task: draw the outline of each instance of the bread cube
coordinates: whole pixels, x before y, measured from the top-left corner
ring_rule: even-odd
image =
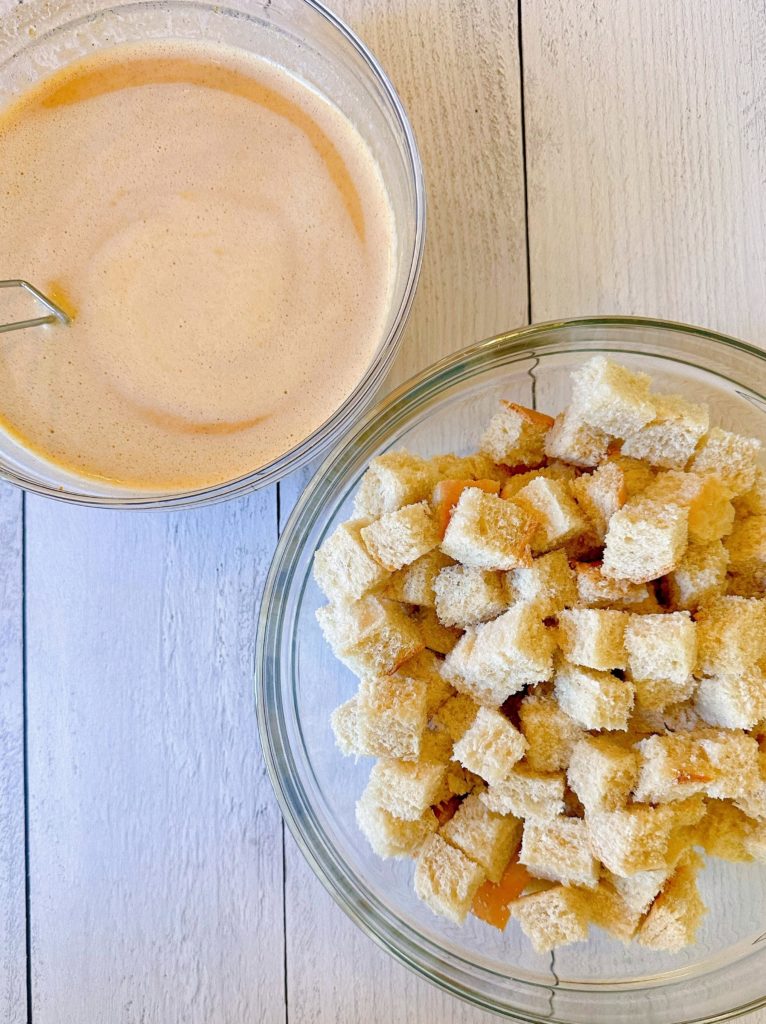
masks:
[[[358,602],[327,605],[319,608],[316,613],[317,620],[327,641],[338,658],[360,677],[391,673],[407,660],[424,649],[424,644],[416,627],[398,604],[369,595]]]
[[[575,479],[576,471],[574,467],[565,463],[551,460],[548,465],[521,473],[515,472],[506,479],[500,492],[502,498],[511,499],[530,482],[540,477],[552,480],[557,480],[567,483]]]
[[[605,576],[599,564],[578,562],[573,565],[578,604],[586,607],[622,610],[631,610],[635,607],[640,608],[646,607],[656,601],[647,584],[638,584],[625,580],[618,580]]]
[[[563,773],[543,773],[532,770],[527,764],[519,763],[514,766],[503,781],[491,785],[479,796],[489,809],[501,814],[511,814],[517,817],[527,819],[553,819],[564,813],[565,778]]]
[[[434,582],[435,605],[438,618],[444,625],[464,628],[495,618],[509,607],[502,576],[495,571],[482,569],[474,566],[451,565],[441,571]]]
[[[492,813],[480,799],[477,794],[466,796],[453,817],[441,829],[439,834],[484,869],[490,881],[496,883],[500,881],[504,871],[521,840],[522,824],[518,819]]]
[[[675,868],[675,863],[658,869],[639,871],[627,876],[616,875],[609,871],[605,871],[605,879],[620,896],[631,913],[637,914],[640,918],[646,913],[671,876]]]
[[[639,583],[644,583],[669,573],[679,564],[687,545],[688,529],[688,510],[671,504],[666,505],[644,498],[637,498],[628,503],[610,519],[606,537],[602,571],[607,576]]]
[[[750,783],[745,791],[735,798],[735,803],[748,817],[760,821],[766,821],[766,749],[762,748],[759,754],[759,775],[757,779],[751,779]]]
[[[495,463],[501,463],[511,467],[522,466],[540,466],[545,460],[544,443],[546,435],[554,421],[552,417],[507,401],[500,401],[501,409],[491,420],[480,441],[480,450],[491,457]]]
[[[560,612],[558,619],[558,644],[567,660],[575,664],[601,670],[625,669],[626,665],[625,632],[629,617],[625,612],[604,609],[584,608],[575,608]]]
[[[724,596],[714,599],[699,610],[696,621],[698,650],[697,673],[701,675],[722,676],[746,672],[759,663],[766,654],[766,600],[731,596]]]
[[[446,676],[459,691],[468,693],[481,703],[497,707],[525,685],[547,680],[552,676],[554,639],[542,622],[539,611],[535,605],[517,604],[497,618],[468,631],[445,660],[444,671]]]
[[[704,723],[695,709],[693,701],[687,700],[668,706],[661,714],[662,722],[666,730],[673,732],[687,732],[700,728]]]
[[[436,831],[438,823],[434,812],[429,808],[416,820],[406,821],[396,818],[388,811],[374,802],[366,790],[356,805],[356,819],[359,829],[366,838],[374,852],[382,859],[414,856],[425,840]]]
[[[332,712],[330,722],[337,748],[346,756],[358,756],[365,753],[360,747],[358,731],[357,714],[358,710],[357,697],[354,696],[339,706]]]
[[[522,700],[519,710],[520,728],[527,741],[526,761],[535,772],[554,772],[566,768],[569,763],[573,748],[583,736],[583,728],[563,711],[553,697],[529,694]]]
[[[434,482],[433,471],[425,459],[405,451],[392,451],[372,459],[363,477],[354,500],[354,515],[358,517],[367,516],[374,517],[429,498]]]
[[[752,576],[758,574],[760,584],[766,572],[766,515],[753,515],[736,523],[733,531],[726,541],[726,547],[729,557],[729,568],[731,572],[741,576],[745,575]]]
[[[404,663],[396,673],[396,678],[414,680],[421,680],[425,687],[426,701],[426,712],[428,717],[432,716],[449,698],[455,695],[455,691],[442,674],[442,660],[430,650],[424,650]]]
[[[626,805],[631,792],[638,782],[639,756],[635,750],[627,748],[607,735],[597,736],[584,736],[573,748],[567,772],[568,783],[588,812],[603,810],[611,811]]]
[[[627,876],[640,872],[667,868],[668,848],[676,821],[670,805],[653,806],[645,804],[633,804],[624,808],[612,811],[599,811],[586,815],[594,855],[615,875]]]
[[[599,873],[598,864],[590,849],[589,830],[584,819],[561,817],[548,820],[528,819],[524,825],[519,861],[523,864],[537,877],[564,884],[593,888],[598,882]]]
[[[484,869],[448,843],[439,834],[429,836],[419,850],[414,876],[414,886],[416,894],[435,913],[445,917],[458,924],[464,921],[469,911],[476,892],[487,876]]]
[[[581,414],[570,408],[555,418],[554,424],[548,432],[545,439],[545,454],[552,459],[557,459],[582,468],[595,467],[606,457],[610,439],[607,433],[586,423]]]
[[[553,551],[533,559],[530,566],[513,569],[506,574],[506,587],[509,594],[517,601],[535,604],[541,617],[545,618],[555,615],[565,607],[574,605],[578,599],[573,573],[569,565],[566,555],[563,551]]]
[[[361,537],[361,531],[373,521],[368,518],[361,518],[342,523],[314,554],[313,572],[315,580],[330,601],[341,601],[360,598],[369,591],[383,584],[389,576],[389,572],[371,557]]]
[[[469,695],[458,693],[446,701],[433,716],[433,727],[444,732],[449,736],[453,743],[460,739],[473,722],[480,707]]]
[[[609,673],[574,665],[568,662],[561,662],[557,668],[554,681],[555,695],[563,711],[587,729],[625,731],[634,701],[634,692],[632,684]]]
[[[724,537],[732,531],[735,514],[729,491],[716,476],[688,472],[670,471],[660,473],[645,490],[643,496],[663,504],[672,504],[688,509],[688,538],[690,543],[706,544]]]
[[[689,402],[679,395],[663,395],[652,395],[655,414],[652,420],[625,439],[621,454],[645,461],[655,466],[671,469],[683,469],[695,451],[697,444],[709,428],[709,412],[706,406]]]
[[[371,755],[402,760],[416,760],[420,754],[421,738],[426,726],[427,716],[427,692],[425,680],[418,678],[408,678],[395,673],[388,676],[367,677],[361,681],[357,702],[357,736],[360,747]]]
[[[729,557],[724,545],[719,540],[708,544],[689,544],[680,562],[667,578],[668,596],[672,606],[678,610],[694,610],[723,594]]]
[[[696,733],[700,747],[704,750],[713,769],[714,779],[705,786],[706,795],[714,798],[738,800],[758,787],[761,779],[758,743],[754,738],[740,731],[708,729]]]
[[[420,818],[428,808],[433,805],[446,775],[447,765],[441,762],[411,762],[383,759],[373,765],[366,793],[368,799],[401,820],[414,821]]]
[[[453,511],[442,542],[442,551],[461,563],[487,569],[505,570],[531,563],[530,543],[537,526],[536,521],[517,505],[492,494],[488,494],[473,486],[463,491]]]
[[[733,862],[750,862],[753,858],[748,848],[748,840],[757,828],[757,824],[740,809],[727,800],[708,800],[706,813],[697,828],[695,837],[696,845],[701,846],[709,855]]]
[[[586,939],[588,932],[588,916],[587,897],[575,889],[562,886],[557,886],[523,897],[512,904],[511,912],[537,953],[544,954],[557,947]]]
[[[753,832],[746,840],[746,849],[753,859],[761,863],[766,862],[766,823],[759,822]]]
[[[450,453],[434,456],[427,461],[433,477],[434,484],[441,480],[494,480],[502,484],[510,473],[507,468],[495,464],[489,456],[479,451],[466,456],[460,456]]]
[[[623,506],[629,497],[623,472],[619,465],[613,462],[605,462],[590,474],[583,474],[570,482],[570,489],[578,505],[585,514],[594,528],[599,539],[603,542],[610,517]]]
[[[455,648],[462,635],[462,631],[456,628],[443,625],[439,619],[434,608],[426,607],[419,607],[413,612],[412,619],[416,624],[427,650],[444,656]]]
[[[695,689],[692,674],[696,665],[697,649],[695,625],[687,612],[677,612],[669,614],[629,615],[625,632],[625,644],[627,651],[627,666],[636,688],[637,699],[646,707],[662,710],[668,705],[688,699]]]
[[[766,471],[762,466],[757,466],[755,471],[754,482],[751,488],[734,499],[735,512],[738,519],[742,519],[748,516],[761,516],[766,515]]]
[[[367,549],[376,562],[390,572],[400,569],[437,547],[440,541],[440,532],[427,501],[423,501],[383,514],[380,518],[361,528],[360,535]]]
[[[490,783],[496,783],[504,780],[515,763],[523,757],[527,744],[523,735],[501,712],[485,707],[480,707],[472,723],[454,746],[454,757],[466,768]]]
[[[657,472],[645,462],[627,456],[620,452],[616,453],[610,451],[607,457],[606,464],[613,464],[618,467],[622,475],[624,486],[628,499],[632,499],[638,495],[643,494],[655,478]]]
[[[385,597],[407,604],[435,608],[434,582],[442,569],[455,563],[438,549],[434,549],[389,576],[385,588]]]
[[[663,803],[684,799],[697,793],[706,792],[709,785],[714,782],[718,774],[694,732],[669,735],[653,735],[639,742],[636,746],[640,756],[639,778],[635,788],[635,799],[640,802]]]
[[[701,441],[694,456],[689,463],[689,470],[698,473],[712,474],[718,477],[734,496],[743,495],[754,486],[756,477],[757,459],[762,444],[758,439],[745,437],[714,426]]]
[[[714,677],[705,677],[700,680],[697,687],[695,709],[699,716],[708,724],[725,728],[751,730],[766,714],[766,677],[761,669],[756,667],[733,675]]]
[[[570,494],[566,484],[561,481],[538,476],[519,491],[512,501],[526,511],[531,518],[537,521],[538,525],[531,539],[532,552],[543,553],[561,546],[585,532],[588,527],[588,523]]]
[[[613,437],[628,438],[655,419],[655,405],[649,393],[651,379],[647,373],[633,371],[602,356],[595,356],[571,374],[573,388],[572,407],[587,423]]]
[[[590,921],[624,943],[628,943],[633,938],[640,923],[641,914],[631,907],[618,891],[607,880],[602,879],[595,888],[586,894],[587,904]]]
[[[692,851],[687,851],[661,893],[654,902],[637,935],[638,942],[652,949],[674,952],[694,943],[697,931],[706,909],[697,889],[697,874],[703,862],[701,857]]]

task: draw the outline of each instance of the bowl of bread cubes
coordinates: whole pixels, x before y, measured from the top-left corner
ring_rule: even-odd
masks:
[[[399,960],[458,996],[513,1019],[588,1024],[636,1020],[661,1024],[725,1019],[766,1003],[766,462],[766,353],[743,342],[681,324],[617,317],[556,322],[501,335],[447,358],[391,394],[349,432],[306,487],[284,532],[267,583],[260,617],[256,680],[259,724],[269,770],[288,825],[319,878],[352,919]]]

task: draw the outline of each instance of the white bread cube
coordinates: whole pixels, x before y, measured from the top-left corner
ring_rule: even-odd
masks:
[[[631,499],[645,492],[655,478],[657,472],[650,465],[637,459],[630,458],[623,454],[610,452],[607,457],[606,464],[614,464],[620,469],[628,499]]]
[[[688,610],[693,611],[717,597],[723,595],[729,558],[728,553],[720,540],[707,544],[689,544],[681,560],[673,571],[667,576],[668,594],[672,607],[678,610]]]
[[[581,414],[570,408],[555,418],[554,424],[548,432],[545,441],[545,452],[548,457],[583,468],[596,467],[606,456],[610,439],[608,434],[586,423]]]
[[[553,424],[553,418],[541,413],[507,401],[500,401],[501,409],[491,420],[482,436],[479,447],[482,452],[486,454],[496,463],[500,463],[510,467],[523,466],[533,467],[541,465],[545,460],[544,443],[547,432]]]
[[[489,809],[501,814],[511,814],[522,819],[553,819],[564,813],[565,778],[563,773],[545,773],[533,771],[526,763],[517,763],[504,780],[491,786],[479,796]]]
[[[669,680],[641,679],[630,678],[635,691],[636,708],[649,713],[653,712],[664,713],[666,709],[686,702],[694,695],[697,685],[697,680],[690,674],[683,682],[674,682]]]
[[[505,780],[514,764],[522,758],[528,744],[523,735],[501,712],[481,706],[470,726],[454,746],[454,758],[470,771],[476,774],[489,783],[495,783]]]
[[[402,450],[384,454],[373,459],[363,477],[354,500],[354,515],[376,517],[428,498],[432,490],[434,481],[433,471],[425,459]]]
[[[648,374],[633,371],[602,356],[595,356],[571,374],[573,390],[572,407],[588,424],[614,437],[626,438],[634,434],[655,418],[655,407],[649,392],[651,380]]]
[[[453,650],[462,636],[462,632],[458,629],[446,626],[441,623],[434,608],[426,607],[419,607],[413,613],[412,620],[416,625],[423,642],[428,650],[440,654],[445,655]]]
[[[705,786],[706,795],[714,798],[739,800],[758,788],[761,778],[759,748],[756,739],[738,730],[709,729],[699,731],[695,734],[713,769],[714,779]]]
[[[669,706],[661,713],[662,723],[665,729],[672,732],[683,732],[692,731],[701,727],[704,723],[696,711],[693,701],[687,700]]]
[[[327,605],[319,608],[316,613],[317,620],[327,641],[338,658],[360,677],[391,673],[407,660],[424,649],[424,644],[416,627],[398,604],[369,595],[357,602]]]
[[[693,732],[667,735],[653,735],[642,740],[637,745],[640,759],[639,778],[634,790],[636,801],[656,804],[682,800],[697,793],[706,792],[709,785],[714,782],[718,774]]]
[[[607,870],[605,874],[605,879],[621,897],[630,912],[642,917],[648,910],[671,876],[675,868],[675,864],[670,864],[659,869],[639,871],[627,876],[616,875]]]
[[[461,563],[487,569],[507,570],[531,562],[530,543],[538,524],[527,512],[514,503],[474,487],[464,489],[453,511],[442,542],[442,551]]]
[[[414,878],[415,893],[435,913],[445,917],[458,924],[464,921],[470,909],[476,892],[487,876],[484,869],[472,861],[462,852],[445,841],[439,834],[429,836],[418,852]]]
[[[440,541],[440,532],[427,501],[405,506],[395,511],[383,514],[380,518],[361,528],[360,535],[371,556],[388,571],[392,572],[412,563],[423,555],[437,547]]]
[[[567,485],[559,480],[537,477],[515,494],[513,501],[537,521],[538,525],[531,539],[532,552],[543,553],[561,546],[586,532],[588,523],[570,494]]]
[[[729,567],[731,572],[740,575],[749,575],[760,574],[761,580],[766,572],[766,515],[753,515],[736,523],[733,531],[725,543],[729,557]]]
[[[563,608],[573,606],[577,601],[577,592],[573,573],[565,553],[561,551],[553,551],[533,559],[530,566],[513,569],[506,574],[506,587],[509,594],[517,601],[535,604],[542,618],[546,618],[558,614]]]
[[[699,610],[696,618],[698,650],[697,673],[701,675],[721,676],[748,671],[766,655],[766,601],[760,599],[731,596],[724,596],[715,599]]]
[[[623,731],[627,729],[629,717],[634,701],[634,692],[632,684],[609,673],[574,665],[568,662],[561,662],[557,668],[554,681],[555,695],[563,711],[587,729]]]
[[[607,531],[603,561],[604,575],[643,584],[671,572],[681,560],[687,545],[688,533],[688,510],[671,504],[666,505],[640,497],[632,500],[611,517]]]
[[[346,756],[353,756],[357,757],[365,753],[360,748],[357,721],[357,714],[358,708],[356,695],[339,706],[332,712],[330,722],[337,748]]]
[[[762,443],[757,439],[745,437],[714,426],[701,441],[688,467],[692,472],[715,474],[735,497],[744,494],[754,486],[756,476],[757,460]]]
[[[662,395],[652,395],[655,414],[652,420],[625,439],[621,450],[624,455],[645,461],[655,466],[671,469],[683,469],[694,453],[698,443],[709,427],[709,412],[706,406],[689,402],[679,395]]]
[[[603,542],[610,518],[625,504],[629,496],[623,471],[617,463],[608,461],[600,465],[592,474],[583,474],[570,482],[570,489],[577,503],[594,528],[599,539]]]
[[[441,836],[484,869],[489,880],[495,883],[499,882],[507,865],[520,843],[523,824],[517,819],[496,814],[490,811],[475,793],[464,798],[455,814],[440,830]]]
[[[512,904],[511,912],[537,953],[544,954],[555,948],[586,939],[588,932],[588,916],[587,897],[576,889],[563,886],[557,886],[523,897]]]
[[[588,812],[603,810],[611,811],[627,805],[630,794],[638,781],[639,755],[635,750],[627,748],[607,735],[597,736],[585,736],[573,748],[567,772],[568,783]]]
[[[366,793],[368,799],[401,820],[416,821],[434,804],[446,775],[447,765],[441,762],[411,762],[383,759],[373,764]]]
[[[758,828],[757,824],[740,809],[727,800],[709,800],[706,806],[706,813],[697,827],[695,834],[695,845],[701,846],[707,854],[732,862],[750,862],[753,858],[748,846],[748,840]]]
[[[441,480],[494,480],[502,484],[509,475],[508,469],[495,464],[489,456],[480,452],[464,456],[460,456],[450,453],[434,456],[427,461],[432,474],[434,484]]]
[[[388,578],[385,589],[385,597],[407,604],[435,608],[434,582],[442,569],[453,564],[452,560],[437,548],[420,557],[410,564],[391,574]]]
[[[441,571],[434,582],[435,607],[438,618],[444,625],[464,628],[495,618],[509,607],[502,576],[497,572],[472,566],[451,565]]]
[[[759,516],[766,515],[766,471],[760,465],[756,468],[753,486],[733,500],[738,520],[749,516]]]
[[[668,706],[688,699],[694,691],[695,684],[692,676],[697,660],[696,628],[688,612],[642,615],[629,615],[625,633],[625,644],[628,655],[628,669],[635,686],[637,699],[644,707],[662,710]]]
[[[657,603],[653,593],[645,583],[637,584],[627,580],[618,580],[605,576],[599,564],[578,562],[573,567],[577,593],[577,602],[582,606],[586,607],[622,610],[644,609]]]
[[[529,694],[522,701],[519,708],[520,728],[527,741],[526,762],[536,772],[554,772],[567,768],[574,747],[584,735],[582,726],[567,715],[552,696]]]
[[[696,934],[706,909],[697,887],[697,875],[703,861],[694,851],[687,851],[661,893],[654,902],[637,935],[638,943],[655,950],[676,952],[694,943]]]
[[[425,840],[436,831],[438,823],[434,812],[429,808],[417,820],[405,821],[394,817],[390,812],[376,804],[371,798],[367,790],[356,804],[356,819],[359,829],[366,838],[374,852],[382,859],[408,857],[414,856]]]
[[[566,659],[574,664],[601,670],[625,669],[627,662],[625,643],[625,630],[630,617],[624,612],[604,609],[586,608],[576,608],[562,611],[558,617],[558,644]]]
[[[702,678],[698,683],[695,702],[695,709],[700,718],[708,724],[725,728],[750,730],[766,716],[766,677],[760,668],[756,667],[745,671],[726,676]]]
[[[369,591],[381,586],[389,576],[389,572],[370,555],[361,537],[361,531],[372,522],[368,517],[341,523],[316,552],[314,557],[313,572],[315,580],[330,601],[341,601],[360,598]]]
[[[515,472],[506,479],[500,492],[502,499],[513,499],[520,490],[533,480],[541,477],[552,480],[557,480],[568,483],[575,479],[576,473],[574,466],[554,460],[550,460],[548,465],[521,473]]]
[[[450,738],[453,743],[460,739],[473,722],[480,707],[469,695],[458,693],[441,705],[434,715],[432,720],[433,726],[436,730],[445,732]]]
[[[641,914],[631,907],[619,892],[605,879],[601,879],[596,887],[586,894],[590,921],[624,943],[629,943],[634,936],[640,923]]]
[[[732,531],[735,514],[730,492],[716,476],[688,472],[668,471],[659,474],[643,492],[643,496],[663,504],[673,504],[688,509],[688,538],[690,543],[706,544],[725,537]]]
[[[420,754],[421,740],[427,721],[427,690],[425,680],[418,678],[408,678],[395,673],[391,675],[368,677],[361,681],[357,701],[357,734],[359,745],[365,752],[375,756],[405,760],[416,760]]]
[[[653,806],[645,804],[635,804],[613,811],[600,811],[586,815],[593,852],[614,875],[629,876],[639,872],[665,869],[668,865],[668,849],[676,820],[670,805]]]
[[[591,851],[588,827],[583,819],[562,817],[543,821],[532,819],[525,821],[519,860],[537,877],[564,884],[593,888],[598,882],[599,875],[598,864]]]
[[[406,661],[396,673],[396,677],[401,679],[422,680],[425,687],[426,701],[426,712],[428,717],[432,716],[449,698],[455,695],[455,691],[442,674],[443,661],[430,650],[425,650]]]

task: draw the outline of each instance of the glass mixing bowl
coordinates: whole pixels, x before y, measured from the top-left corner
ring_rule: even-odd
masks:
[[[81,504],[133,508],[165,508],[200,505],[240,495],[273,482],[317,456],[345,432],[374,395],[393,361],[414,295],[422,257],[425,225],[425,197],[421,164],[412,130],[400,101],[385,73],[363,43],[334,15],[315,0],[229,0],[221,5],[188,0],[143,0],[119,4],[93,0],[33,0],[3,16],[0,28],[0,107],[45,76],[95,50],[123,43],[162,39],[207,41],[254,53],[281,66],[331,101],[359,131],[378,163],[391,202],[396,233],[395,264],[388,314],[375,355],[362,378],[341,406],[308,437],[274,461],[238,479],[204,489],[181,493],[158,494],[111,486],[72,474],[41,459],[0,431],[0,476],[32,491]]]
[[[536,955],[513,921],[502,934],[472,917],[461,928],[433,915],[412,893],[412,861],[379,861],[354,824],[354,804],[365,784],[371,762],[345,759],[335,747],[329,723],[331,711],[355,692],[358,680],[334,658],[322,638],[313,613],[325,600],[311,577],[312,554],[337,524],[351,516],[352,497],[371,457],[402,446],[422,455],[473,450],[500,396],[555,414],[569,401],[568,373],[594,353],[604,353],[651,374],[658,389],[709,402],[713,422],[766,440],[766,354],[740,341],[683,325],[628,318],[601,318],[545,324],[498,336],[441,361],[394,392],[351,430],[329,455],[301,497],[281,539],[269,575],[260,614],[256,667],[256,689],[260,732],[272,781],[289,827],[316,874],[343,909],[366,932],[403,963],[436,984],[474,1004],[518,1020],[589,1024],[612,1024],[639,1020],[644,1024],[723,1020],[766,1003],[766,865],[708,862],[700,883],[708,910],[696,946],[676,955],[656,953],[637,945],[626,947],[595,929],[589,942],[562,948],[553,955]]]

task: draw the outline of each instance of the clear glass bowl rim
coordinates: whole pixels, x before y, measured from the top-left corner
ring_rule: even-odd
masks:
[[[423,167],[413,129],[399,95],[376,57],[351,28],[318,0],[298,0],[302,4],[318,13],[355,49],[390,104],[390,110],[404,138],[414,194],[414,234],[406,283],[389,332],[364,375],[339,408],[309,436],[272,462],[239,478],[209,487],[165,494],[143,494],[137,491],[132,494],[109,496],[92,495],[42,483],[0,463],[0,478],[31,492],[76,505],[117,509],[162,510],[199,507],[239,497],[274,483],[324,452],[335,439],[349,429],[370,403],[389,370],[398,350],[415,295],[423,258],[426,226],[426,197]],[[96,13],[152,8],[200,9],[218,17],[232,17],[257,21],[256,17],[239,8],[196,0],[134,0],[127,3],[116,3]],[[87,13],[59,23],[13,51],[0,67],[53,35],[91,21],[95,14]]]
[[[437,986],[475,1006],[516,1021],[556,1023],[559,1018],[515,1008],[474,989],[471,972],[475,966],[406,927],[368,891],[359,886],[324,833],[295,770],[279,699],[282,689],[281,640],[286,608],[286,595],[294,582],[296,556],[303,546],[303,537],[325,504],[324,499],[344,474],[343,454],[380,441],[417,406],[498,361],[513,363],[540,353],[551,354],[568,351],[571,345],[555,336],[572,328],[644,328],[710,343],[714,349],[733,350],[760,363],[765,375],[759,386],[766,392],[766,350],[720,332],[679,322],[643,317],[605,315],[547,321],[498,334],[443,358],[399,386],[367,412],[329,452],[302,493],[282,533],[267,576],[258,616],[254,681],[254,693],[259,734],[269,777],[288,828],[318,879],[339,906],[364,933],[406,967]],[[643,984],[641,978],[625,982],[560,983],[556,986],[504,976],[503,980],[524,988],[586,996],[596,1003],[600,997],[669,989],[689,978],[688,968],[669,973],[667,982]],[[696,1014],[674,1020],[673,1024],[702,1024],[730,1020],[766,1005],[766,983],[762,996],[713,1015]],[[632,342],[634,352],[663,357],[636,337]],[[766,395],[747,386],[750,392],[766,410]],[[755,948],[741,963],[759,953]],[[592,351],[602,350],[601,344],[593,344]],[[725,968],[728,959],[712,968]],[[684,361],[668,356],[676,364]]]

